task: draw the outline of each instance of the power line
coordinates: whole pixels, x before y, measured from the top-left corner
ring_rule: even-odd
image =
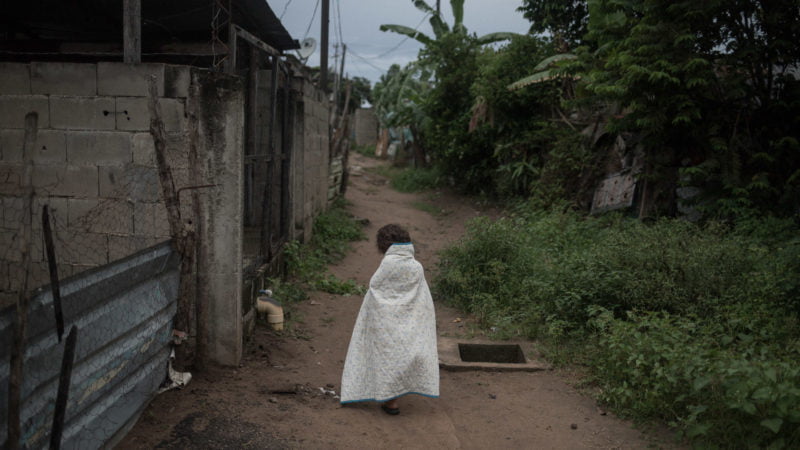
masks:
[[[391,53],[398,48],[410,38],[410,36],[406,36],[405,38],[401,40],[398,44],[393,47],[385,52],[377,56],[376,57],[376,58],[380,58],[386,56],[390,53]],[[415,33],[416,32],[425,20],[430,14],[431,13],[426,13],[421,20],[414,29]]]
[[[358,58],[368,65],[377,70],[381,72],[385,72],[388,70],[379,67],[375,65],[366,58],[356,53],[350,49],[348,48],[347,52],[353,56],[357,57]]]
[[[279,20],[283,20],[282,19],[287,11],[289,6],[292,2],[294,0],[288,0],[288,1],[284,7],[284,8],[280,16],[279,15]]]
[[[320,4],[320,0],[317,0],[314,10],[314,11],[311,16],[311,19],[305,32],[303,38],[303,40],[307,37],[315,19],[318,8]]]
[[[343,22],[342,24],[341,13],[340,8],[341,0],[336,0],[336,4],[338,20],[339,26],[338,27],[339,39],[341,44],[344,44],[343,37],[342,28]]]

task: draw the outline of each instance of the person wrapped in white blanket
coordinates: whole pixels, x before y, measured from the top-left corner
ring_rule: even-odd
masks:
[[[391,415],[399,414],[398,398],[408,394],[416,394],[435,398],[439,397],[439,375],[435,315],[434,307],[422,266],[414,257],[414,248],[407,231],[395,224],[383,226],[377,233],[377,248],[385,255],[378,269],[372,277],[356,321],[345,362],[341,386],[341,404],[368,401],[381,402],[382,410]]]

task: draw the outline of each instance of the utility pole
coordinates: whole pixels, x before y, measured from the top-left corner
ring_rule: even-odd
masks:
[[[436,5],[436,9],[437,15],[440,15],[440,0],[437,0]]]
[[[329,0],[321,0],[322,5],[321,14],[321,39],[320,62],[320,87],[327,93],[328,63],[328,56],[329,12]]]
[[[124,50],[123,57],[125,63],[141,63],[141,0],[123,0],[123,44]]]
[[[346,52],[346,44],[342,44],[342,48],[341,63],[338,78],[339,91],[343,85],[343,78],[345,62]],[[337,102],[337,106],[338,104],[339,93],[337,90],[336,96]],[[342,110],[344,115],[345,106]]]

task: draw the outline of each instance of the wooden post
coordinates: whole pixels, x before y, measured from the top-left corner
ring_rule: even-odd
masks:
[[[74,324],[71,328],[66,340],[63,354],[56,400],[51,431],[50,450],[56,450],[60,448],[66,414],[66,409],[69,396],[69,390],[76,346],[77,328]]]
[[[195,264],[195,327],[196,331],[194,367],[198,370],[202,370],[206,367],[208,359],[208,344],[207,340],[208,318],[208,278],[197,269],[199,265]],[[187,115],[189,147],[188,160],[191,184],[198,187],[202,181],[198,159],[199,133],[199,118],[200,86],[195,74],[191,80],[187,102]],[[208,250],[201,240],[204,232],[203,228],[203,206],[200,200],[200,192],[196,189],[192,189],[192,203],[194,230],[196,238],[194,244],[194,251],[195,261],[208,261]]]
[[[25,115],[25,131],[23,145],[23,156],[25,163],[25,168],[22,183],[25,193],[25,205],[19,246],[22,256],[21,269],[24,273],[22,283],[16,305],[16,317],[13,330],[13,343],[11,348],[10,361],[7,426],[8,432],[7,444],[9,449],[19,449],[22,435],[20,422],[21,408],[21,391],[23,380],[23,370],[27,323],[29,269],[31,257],[30,250],[32,227],[32,213],[34,192],[32,182],[33,165],[32,158],[38,131],[38,113],[32,112]]]
[[[64,331],[64,325],[63,316],[60,293],[60,284],[58,276],[57,265],[49,214],[49,206],[44,204],[42,214],[42,222],[45,241],[47,260],[49,269],[51,284],[51,289],[55,315],[58,341],[61,342]]]
[[[278,85],[279,79],[278,74],[280,62],[278,55],[273,55],[271,59],[272,67],[270,104],[270,122],[269,126],[266,165],[266,179],[264,187],[264,192],[262,209],[261,234],[260,239],[262,254],[268,261],[272,256],[271,252],[273,236],[272,221],[273,216],[271,184],[275,182],[274,177],[275,166],[277,162],[276,157],[275,141],[276,139],[275,129],[277,125],[277,107]]]
[[[165,204],[171,235],[176,249],[181,255],[179,295],[174,329],[173,333],[180,344],[188,338],[191,300],[190,296],[193,279],[194,257],[195,246],[194,242],[195,234],[193,229],[182,221],[180,213],[180,204],[169,164],[166,161],[166,134],[163,121],[158,106],[157,90],[155,77],[151,76],[148,80],[148,109],[150,116],[150,133],[153,138],[158,169],[159,179]],[[177,364],[181,369],[183,364],[188,364],[188,350],[186,345],[179,345],[176,350]]]
[[[245,195],[246,225],[251,225],[256,222],[254,211],[255,207],[254,195],[255,193],[254,185],[255,179],[255,157],[258,153],[258,77],[260,50],[255,46],[251,45],[250,64],[248,76],[247,93],[247,108],[246,145],[245,149],[246,161],[250,163],[245,165]]]
[[[231,22],[228,28],[228,56],[225,62],[225,72],[229,74],[236,74],[237,58],[237,42],[238,34],[237,36],[236,26]]]
[[[329,0],[322,0],[321,19],[321,32],[320,55],[320,88],[324,93],[328,92],[327,86],[328,68],[328,58],[329,10]]]
[[[123,0],[123,31],[124,63],[141,63],[141,0]]]

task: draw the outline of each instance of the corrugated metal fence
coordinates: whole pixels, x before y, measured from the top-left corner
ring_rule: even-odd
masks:
[[[179,283],[179,257],[172,249],[169,243],[165,242],[118,261],[64,280],[60,283],[65,330],[77,326],[77,339],[61,447],[86,449],[107,446],[127,430],[165,379],[170,351],[170,341]],[[22,437],[21,448],[43,448],[49,445],[62,358],[66,341],[58,342],[54,309],[50,291],[46,288],[38,291],[30,301],[22,390],[21,423]],[[7,446],[7,414],[10,356],[15,308],[0,311],[0,406],[0,442]]]

